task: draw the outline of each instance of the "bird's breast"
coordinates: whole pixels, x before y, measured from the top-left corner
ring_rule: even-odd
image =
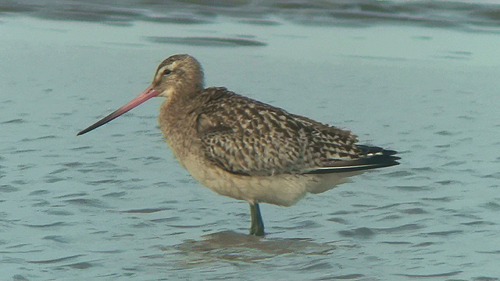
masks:
[[[184,163],[188,158],[192,158],[194,155],[199,156],[204,156],[202,145],[196,131],[196,117],[189,114],[185,114],[171,110],[167,107],[162,106],[158,118],[161,132],[173,154],[180,162],[183,167],[187,167]]]

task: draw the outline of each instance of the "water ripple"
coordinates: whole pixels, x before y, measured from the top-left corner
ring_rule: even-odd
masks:
[[[0,122],[0,124],[19,124],[26,123],[26,121],[22,119],[11,119],[11,120]]]
[[[65,222],[53,222],[55,223],[41,224],[25,224],[25,226],[35,228],[51,228],[55,227],[66,226],[71,225]]]
[[[362,228],[358,228],[351,230],[347,230],[339,231],[339,234],[343,236],[348,237],[358,238],[365,239],[372,238],[376,233],[372,229],[365,227],[360,227]]]
[[[223,1],[209,2],[198,1],[195,5],[188,1],[158,1],[148,2],[134,0],[130,1],[113,1],[113,5],[107,4],[98,4],[93,1],[84,1],[80,0],[72,1],[58,1],[56,5],[50,1],[42,2],[32,0],[20,3],[10,2],[0,5],[0,12],[21,13],[54,20],[96,22],[127,27],[140,20],[171,24],[188,25],[213,24],[217,19],[216,15],[223,15],[238,18],[246,24],[259,25],[278,25],[276,21],[265,19],[270,16],[279,16],[289,21],[307,25],[344,25],[358,27],[362,27],[384,23],[409,24],[431,27],[448,28],[457,28],[468,30],[498,31],[500,24],[500,6],[478,2],[474,4],[443,1],[428,2],[428,1],[347,1],[342,2],[334,1],[312,1],[301,0],[289,2],[285,1]]]
[[[168,37],[154,36],[150,36],[145,38],[151,42],[158,43],[177,44],[193,46],[214,47],[238,47],[267,46],[268,44],[262,41],[245,38],[216,37]]]
[[[154,213],[163,211],[168,210],[173,210],[173,208],[147,208],[143,209],[134,209],[123,211],[120,212],[124,213]]]
[[[68,256],[60,258],[55,259],[43,260],[37,260],[27,261],[28,263],[41,264],[46,264],[57,263],[73,259],[83,256],[85,256],[80,254],[81,255],[76,255]]]
[[[433,274],[412,275],[408,274],[399,274],[397,275],[402,276],[410,278],[431,278],[444,277],[448,277],[457,275],[463,272],[461,271],[451,271],[453,272],[448,272]]]
[[[102,201],[98,199],[89,199],[82,198],[78,199],[73,199],[65,200],[65,202],[72,204],[74,204],[89,207],[105,208],[109,208],[108,204],[107,204]]]

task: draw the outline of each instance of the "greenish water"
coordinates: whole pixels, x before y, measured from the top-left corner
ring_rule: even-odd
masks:
[[[104,16],[95,20],[84,20],[75,16],[58,21],[45,7],[2,14],[0,28],[0,221],[0,280],[210,280],[217,279],[250,280],[413,280],[495,280],[500,277],[499,163],[500,159],[499,109],[500,41],[494,21],[475,32],[470,18],[459,21],[458,13],[452,13],[459,25],[443,26],[428,24],[354,19],[344,22],[306,21],[312,6],[303,8],[304,13],[293,13],[281,6],[278,13],[229,13],[240,8],[205,8],[199,5],[177,13],[175,22],[161,10],[145,6],[130,8],[136,14],[110,24],[108,12],[89,12],[90,8],[74,10]],[[317,120],[354,131],[363,142],[398,150],[402,158],[400,166],[365,173],[329,192],[308,196],[291,208],[261,205],[268,236],[262,240],[247,236],[249,217],[247,204],[216,195],[199,184],[176,163],[162,139],[155,119],[161,99],[153,100],[88,135],[76,138],[75,133],[136,96],[149,84],[158,62],[175,53],[188,53],[196,57],[204,67],[207,85],[226,86],[231,90]],[[162,20],[140,19],[146,14]]]

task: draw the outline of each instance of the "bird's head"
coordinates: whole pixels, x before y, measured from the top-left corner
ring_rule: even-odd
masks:
[[[203,89],[203,73],[200,65],[196,59],[185,54],[171,56],[163,61],[158,67],[154,76],[152,83],[138,96],[120,108],[92,125],[81,131],[76,135],[82,135],[109,122],[151,98],[159,96],[169,99],[173,99],[187,95],[194,94]]]

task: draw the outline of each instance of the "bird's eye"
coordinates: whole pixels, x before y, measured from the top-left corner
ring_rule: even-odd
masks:
[[[166,69],[163,71],[163,75],[167,75],[171,73],[172,71],[170,69]]]

